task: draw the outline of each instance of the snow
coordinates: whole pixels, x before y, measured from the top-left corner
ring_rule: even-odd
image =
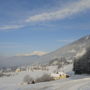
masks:
[[[82,56],[86,53],[86,49],[83,49],[83,50],[78,53],[77,53],[75,57],[78,58]]]
[[[88,40],[90,36],[88,36],[87,35],[86,40]]]
[[[76,53],[76,51],[77,50],[73,49],[67,52],[73,53]]]
[[[14,75],[9,77],[0,77],[0,90],[90,90],[90,85],[89,87],[90,83],[90,76],[88,75],[74,75],[74,73],[72,71],[72,65],[68,65],[64,67],[63,68],[64,72],[69,74],[70,75],[72,76],[70,78],[62,79],[54,81],[46,82],[39,83],[27,85],[21,85],[21,83],[23,79],[23,78],[25,75],[29,75],[33,77],[34,78],[42,76],[44,73],[48,73],[48,71],[37,71],[29,72],[25,71],[17,73],[14,73]]]
[[[59,72],[55,73],[51,73],[51,77],[56,77],[54,78],[62,76],[66,76],[66,73],[62,72]]]

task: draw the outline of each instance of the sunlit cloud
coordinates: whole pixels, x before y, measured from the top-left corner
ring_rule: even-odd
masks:
[[[37,14],[30,16],[24,20],[20,20],[23,21],[17,25],[6,25],[0,26],[0,30],[9,30],[22,28],[26,26],[30,26],[31,25],[32,26],[33,21],[34,23],[37,22],[37,23],[41,21],[47,21],[60,19],[58,20],[63,19],[64,19],[77,14],[84,11],[88,9],[90,9],[90,0],[79,0],[74,2],[71,3],[71,2],[67,4],[65,4],[65,2],[63,7],[58,7],[58,8],[56,11],[55,9],[51,11],[47,12],[42,12],[44,13]]]
[[[24,27],[23,25],[2,25],[4,26],[0,26],[0,30],[5,30],[16,29]]]
[[[67,5],[65,5],[67,6],[63,8],[63,7],[55,11],[50,12],[46,12],[36,15],[31,16],[25,20],[27,21],[25,22],[34,22],[43,21],[50,20],[59,19],[63,19],[75,14],[79,13],[85,10],[90,8],[90,0],[79,0],[79,1],[71,3]]]
[[[34,55],[41,56],[47,54],[47,52],[39,51],[33,51],[32,53],[20,54],[15,55],[18,56],[30,56]]]

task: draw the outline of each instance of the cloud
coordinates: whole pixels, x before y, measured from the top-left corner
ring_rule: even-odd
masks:
[[[29,43],[28,45],[24,43],[11,42],[0,42],[0,49],[4,48],[5,50],[5,48],[10,49],[15,49],[20,48],[18,49],[22,48],[26,49],[31,48],[31,45]]]
[[[32,53],[24,54],[18,54],[15,56],[29,56],[36,55],[41,56],[47,54],[47,52],[37,51],[33,51]]]
[[[50,12],[45,12],[37,15],[31,16],[24,21],[29,22],[34,22],[43,21],[50,20],[59,19],[63,19],[75,14],[76,14],[90,8],[90,0],[79,0],[79,1],[71,3],[67,5],[66,6],[66,7],[58,9],[58,10]]]
[[[64,43],[73,42],[75,40],[57,40],[57,42],[63,42]]]
[[[4,26],[0,26],[0,30],[6,30],[15,29],[22,28],[24,26],[22,25],[2,25]]]
[[[61,8],[61,7],[56,10],[55,9],[50,12],[46,12],[34,15],[29,17],[24,20],[21,21],[23,22],[18,24],[20,25],[6,25],[0,26],[0,30],[4,30],[17,29],[22,28],[26,26],[32,25],[33,23],[32,22],[49,21],[47,20],[49,20],[64,19],[76,14],[77,14],[84,11],[88,9],[90,9],[90,0],[79,0],[68,4],[64,4],[64,7]],[[36,26],[36,23],[35,24]]]

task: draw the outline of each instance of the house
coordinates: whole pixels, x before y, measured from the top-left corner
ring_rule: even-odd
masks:
[[[21,72],[21,69],[19,68],[17,68],[15,72]]]
[[[59,72],[57,73],[51,73],[51,78],[52,76],[54,80],[62,79],[67,78],[70,76],[63,72]]]

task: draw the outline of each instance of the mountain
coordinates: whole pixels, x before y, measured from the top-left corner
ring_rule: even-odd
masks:
[[[53,61],[58,60],[59,60],[63,57],[64,58],[68,61],[73,61],[75,57],[77,57],[82,56],[85,52],[86,48],[90,47],[90,35],[83,37],[78,40],[77,40],[74,42],[67,45],[52,52],[42,56],[35,55],[29,56],[17,56],[6,58],[0,58],[0,66],[15,66],[20,65],[35,64],[39,63],[46,64],[52,61],[53,59]]]
[[[71,61],[74,60],[75,56],[76,57],[82,56],[85,52],[86,49],[90,47],[90,35],[83,37],[78,40],[77,40],[74,42],[67,45],[52,52],[39,58],[38,61],[40,61],[42,63],[47,63],[51,61],[52,60],[57,59],[61,59],[63,56],[67,61]]]

